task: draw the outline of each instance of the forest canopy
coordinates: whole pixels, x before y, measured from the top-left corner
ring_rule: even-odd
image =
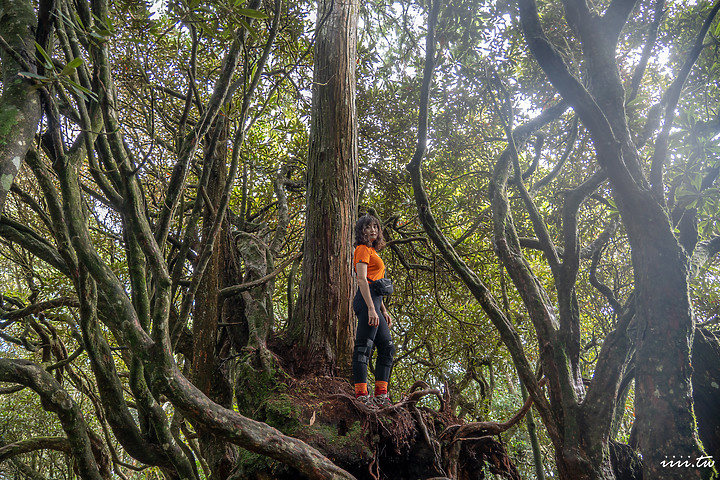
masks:
[[[223,1],[0,0],[0,478],[214,478],[524,478],[598,479],[711,478],[720,455],[720,287],[720,118],[719,1],[690,0],[508,1]],[[397,348],[390,386],[393,408],[372,411],[353,401],[349,374],[356,320],[351,305],[357,282],[351,275],[352,225],[365,212],[379,217],[388,246],[381,253],[396,289],[385,301],[395,321],[391,334]]]

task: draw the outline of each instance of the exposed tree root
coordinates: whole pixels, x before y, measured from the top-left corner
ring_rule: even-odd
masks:
[[[431,388],[423,382],[417,382],[399,402],[384,408],[370,407],[354,398],[349,382],[331,377],[292,378],[283,373],[274,377],[285,381],[278,382],[272,392],[252,407],[255,418],[267,422],[286,433],[302,440],[316,448],[339,466],[360,480],[449,478],[456,479],[482,479],[487,472],[512,480],[520,480],[519,474],[498,435],[517,423],[530,408],[530,401],[512,418],[505,423],[487,422],[464,424],[448,410],[449,401],[440,390]],[[297,472],[278,462],[254,458],[242,468],[243,478],[254,479],[271,477],[279,479],[302,478]],[[416,405],[419,401],[434,394],[441,404],[438,410]]]

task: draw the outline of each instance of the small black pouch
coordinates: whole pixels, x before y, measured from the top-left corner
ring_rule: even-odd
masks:
[[[374,294],[378,296],[385,296],[389,295],[393,293],[394,289],[392,281],[388,278],[382,278],[371,282],[370,286]]]

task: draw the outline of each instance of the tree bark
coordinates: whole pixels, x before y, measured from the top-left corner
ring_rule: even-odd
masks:
[[[698,432],[703,443],[706,453],[712,457],[716,463],[720,460],[720,418],[718,414],[720,410],[720,334],[699,327],[695,333],[693,345],[693,397],[695,413],[698,421]]]
[[[232,387],[228,377],[228,364],[222,362],[223,339],[219,325],[222,317],[219,299],[219,290],[224,287],[224,266],[229,246],[225,240],[228,222],[224,221],[220,234],[197,291],[192,331],[193,337],[192,382],[212,400],[226,408],[232,408]],[[227,123],[220,121],[215,124],[206,138],[213,136],[215,141],[211,140],[205,152],[205,168],[209,169],[206,193],[197,192],[196,202],[203,198],[205,203],[201,237],[205,242],[212,233],[212,227],[216,212],[219,207],[226,180],[227,137],[228,139]],[[237,460],[237,448],[231,444],[204,429],[198,429],[200,449],[211,470],[213,480],[219,480],[228,478]]]
[[[38,23],[31,3],[23,0],[5,0],[0,2],[0,9],[3,13],[0,17],[0,60],[3,67],[2,74],[3,94],[0,100],[0,212],[4,205],[11,187],[34,137],[41,117],[40,95],[38,91],[30,92],[30,82],[18,74],[23,71],[37,73],[33,59],[35,55],[34,38],[31,34],[32,29],[27,27]]]
[[[57,414],[69,442],[69,447],[76,461],[81,478],[92,480],[103,480],[94,457],[87,426],[83,417],[80,407],[53,377],[51,373],[47,372],[37,365],[25,360],[14,360],[2,358],[0,362],[0,381],[18,382],[33,389],[40,397],[44,408]]]
[[[318,0],[318,36],[316,41],[312,114],[309,144],[309,156],[307,176],[306,221],[301,284],[298,301],[290,326],[291,337],[306,350],[314,365],[306,365],[315,372],[332,373],[339,369],[344,372],[349,372],[355,325],[351,307],[352,291],[351,261],[353,228],[357,209],[357,126],[355,110],[355,83],[357,20],[357,0],[338,2],[331,0]]]

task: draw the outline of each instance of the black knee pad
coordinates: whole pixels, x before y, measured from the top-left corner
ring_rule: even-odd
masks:
[[[396,349],[395,345],[391,342],[383,345],[378,345],[378,352],[377,365],[392,366],[394,356]]]
[[[373,340],[368,339],[364,342],[360,341],[354,345],[353,361],[356,362],[367,365],[372,352],[373,344]]]

